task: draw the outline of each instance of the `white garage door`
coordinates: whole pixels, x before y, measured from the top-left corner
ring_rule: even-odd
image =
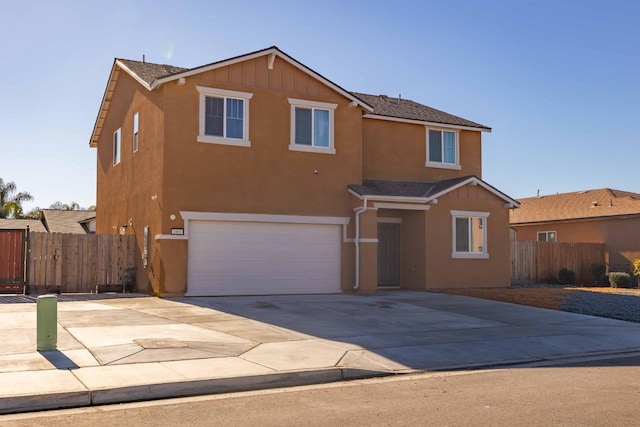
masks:
[[[253,295],[319,293],[340,293],[340,263],[341,225],[216,221],[189,221],[188,263],[188,296],[220,295]]]

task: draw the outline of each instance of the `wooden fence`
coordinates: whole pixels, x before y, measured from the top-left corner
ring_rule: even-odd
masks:
[[[592,285],[595,279],[591,273],[590,268],[592,264],[606,264],[605,243],[542,242],[532,241],[511,241],[511,261],[512,283],[516,284],[539,283],[548,283],[551,278],[557,277],[558,271],[563,268],[571,270],[576,274],[577,284]]]
[[[98,285],[125,284],[125,269],[134,266],[135,238],[131,235],[87,234],[89,235],[29,232],[28,271],[27,284],[38,286],[60,286],[61,292],[76,292],[80,293],[95,292]]]

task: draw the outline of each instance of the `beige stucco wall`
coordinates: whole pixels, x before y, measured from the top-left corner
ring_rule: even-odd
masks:
[[[459,145],[461,170],[425,167],[427,131],[424,125],[411,124],[373,119],[363,119],[363,136],[364,140],[363,149],[363,173],[365,179],[425,182],[432,182],[469,175],[474,175],[482,179],[481,158],[481,132],[475,131],[459,131]]]
[[[545,231],[556,231],[558,242],[576,242],[605,243],[607,262],[609,271],[631,271],[633,260],[640,257],[640,217],[629,217],[625,218],[567,222],[560,223],[524,226],[520,225],[511,225],[517,232],[517,240],[537,240],[537,233]]]

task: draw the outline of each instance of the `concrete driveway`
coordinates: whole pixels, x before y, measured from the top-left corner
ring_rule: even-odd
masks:
[[[640,324],[445,294],[399,291],[387,291],[371,296],[343,295],[271,296],[161,299],[151,297],[98,299],[94,296],[62,297],[58,305],[58,349],[50,352],[36,352],[36,304],[0,304],[0,333],[4,339],[0,351],[0,413],[131,401],[325,382],[401,373],[529,364],[640,351]]]

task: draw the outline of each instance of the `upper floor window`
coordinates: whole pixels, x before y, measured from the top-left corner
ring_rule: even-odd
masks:
[[[543,232],[538,232],[537,235],[537,240],[541,242],[556,242],[557,240],[557,235],[555,231],[545,231]]]
[[[114,132],[113,137],[113,164],[114,166],[120,163],[121,157],[121,128],[119,128]]]
[[[459,152],[458,133],[454,131],[429,129],[427,131],[427,160],[425,165],[429,167],[433,167],[455,169],[460,169],[459,156]]]
[[[288,100],[291,105],[291,138],[289,149],[295,151],[302,151],[331,154],[335,154],[334,141],[334,111],[338,104],[335,104],[289,98]]]
[[[487,219],[490,214],[485,212],[451,211],[453,235],[452,237],[453,249],[452,258],[488,258],[487,245]]]
[[[139,120],[139,116],[138,112],[136,112],[133,117],[133,133],[132,142],[133,152],[137,152],[138,150],[138,144]]]
[[[202,142],[249,147],[251,144],[249,138],[249,100],[253,97],[252,93],[241,92],[196,86],[200,96],[199,129],[198,142]]]

